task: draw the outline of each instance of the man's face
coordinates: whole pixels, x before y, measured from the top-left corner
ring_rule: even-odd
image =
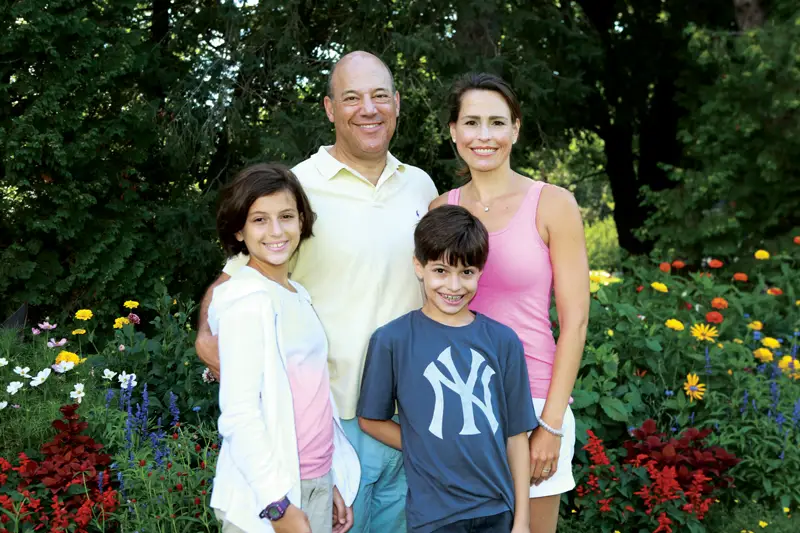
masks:
[[[384,157],[395,130],[397,118],[399,114],[399,93],[394,93],[390,74],[380,61],[373,57],[359,55],[344,59],[337,67],[332,81],[333,99],[327,96],[324,101],[327,117],[335,124],[337,146],[345,150],[351,157],[369,159],[376,157]]]

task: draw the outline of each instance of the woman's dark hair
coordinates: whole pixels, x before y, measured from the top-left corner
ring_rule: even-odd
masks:
[[[300,236],[300,243],[313,235],[313,226],[316,216],[312,210],[308,199],[299,181],[292,171],[283,165],[262,163],[250,166],[239,172],[230,183],[221,190],[216,222],[218,235],[228,257],[242,253],[249,254],[245,244],[237,240],[236,233],[244,228],[249,210],[253,203],[263,196],[268,196],[281,191],[288,191],[295,199],[302,226]]]
[[[459,264],[483,269],[486,263],[489,251],[488,232],[483,223],[463,207],[452,205],[443,205],[428,212],[419,222],[414,233],[415,257],[423,266],[432,261],[442,260],[452,267]]]
[[[456,80],[451,89],[448,100],[449,114],[448,123],[456,123],[460,112],[463,98],[466,93],[473,90],[481,90],[499,93],[507,103],[510,111],[512,123],[522,118],[521,107],[516,95],[510,85],[500,77],[489,73],[468,73]],[[456,173],[460,176],[465,177],[469,180],[469,170],[465,165]]]

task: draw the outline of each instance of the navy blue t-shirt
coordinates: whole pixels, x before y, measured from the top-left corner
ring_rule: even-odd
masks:
[[[376,420],[389,420],[394,415],[396,400],[400,418],[404,464],[408,484],[407,517],[409,528],[416,533],[426,533],[456,521],[514,511],[514,494],[506,447],[508,437],[534,429],[538,425],[533,409],[522,343],[513,330],[477,312],[474,321],[467,326],[453,327],[436,322],[420,311],[413,311],[376,330],[370,341],[357,411],[359,417]]]

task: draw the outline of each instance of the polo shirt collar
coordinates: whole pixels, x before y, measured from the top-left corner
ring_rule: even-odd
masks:
[[[329,149],[333,146],[321,146],[318,151],[313,157],[315,165],[320,174],[327,180],[334,178],[340,171],[345,170],[359,178],[369,182],[369,181],[357,171],[351,168],[338,160],[329,153]],[[388,151],[386,164],[376,185],[379,186],[395,173],[399,171],[401,172],[405,170],[405,165],[402,163]]]

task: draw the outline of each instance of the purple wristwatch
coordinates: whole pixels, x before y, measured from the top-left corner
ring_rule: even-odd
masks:
[[[260,512],[259,518],[271,521],[276,521],[282,518],[290,504],[289,499],[286,497],[276,502],[269,504],[265,509]]]

